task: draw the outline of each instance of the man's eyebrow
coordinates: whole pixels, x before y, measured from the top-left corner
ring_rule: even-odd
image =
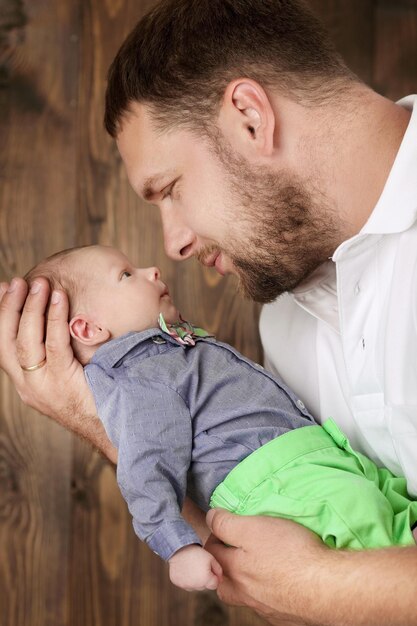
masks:
[[[142,188],[141,195],[144,199],[148,201],[154,197],[158,193],[161,182],[165,180],[170,176],[171,172],[169,171],[162,174],[158,174],[153,176],[148,177],[145,181]]]

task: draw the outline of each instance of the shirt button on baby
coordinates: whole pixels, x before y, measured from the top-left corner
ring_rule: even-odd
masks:
[[[299,409],[304,410],[305,408],[305,406],[303,402],[299,399],[298,399],[296,403]]]

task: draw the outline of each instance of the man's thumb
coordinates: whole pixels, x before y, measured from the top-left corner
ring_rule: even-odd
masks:
[[[224,543],[229,546],[240,547],[241,534],[243,529],[241,528],[243,519],[241,516],[235,515],[223,509],[210,509],[206,516],[206,522],[213,535],[214,535]]]

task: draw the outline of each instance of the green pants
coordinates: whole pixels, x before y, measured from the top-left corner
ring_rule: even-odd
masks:
[[[266,444],[251,454],[235,467],[213,493],[210,503],[211,507],[223,508],[241,515],[265,515],[293,520],[315,532],[330,547],[357,549],[414,544],[411,528],[417,521],[417,501],[412,501],[407,492],[405,478],[396,477],[388,470],[379,468],[368,458],[352,449],[347,439],[332,420],[328,420],[321,426],[309,426],[290,431]]]

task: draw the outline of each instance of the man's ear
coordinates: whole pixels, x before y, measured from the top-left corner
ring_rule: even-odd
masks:
[[[69,323],[70,335],[85,345],[92,346],[103,343],[110,338],[110,332],[106,329],[99,326],[86,316],[82,315],[76,315]]]
[[[274,148],[274,138],[276,121],[273,107],[265,90],[256,82],[250,79],[238,79],[229,83],[225,91],[218,119],[219,128],[232,147],[247,158],[254,157],[267,157],[272,155]]]

